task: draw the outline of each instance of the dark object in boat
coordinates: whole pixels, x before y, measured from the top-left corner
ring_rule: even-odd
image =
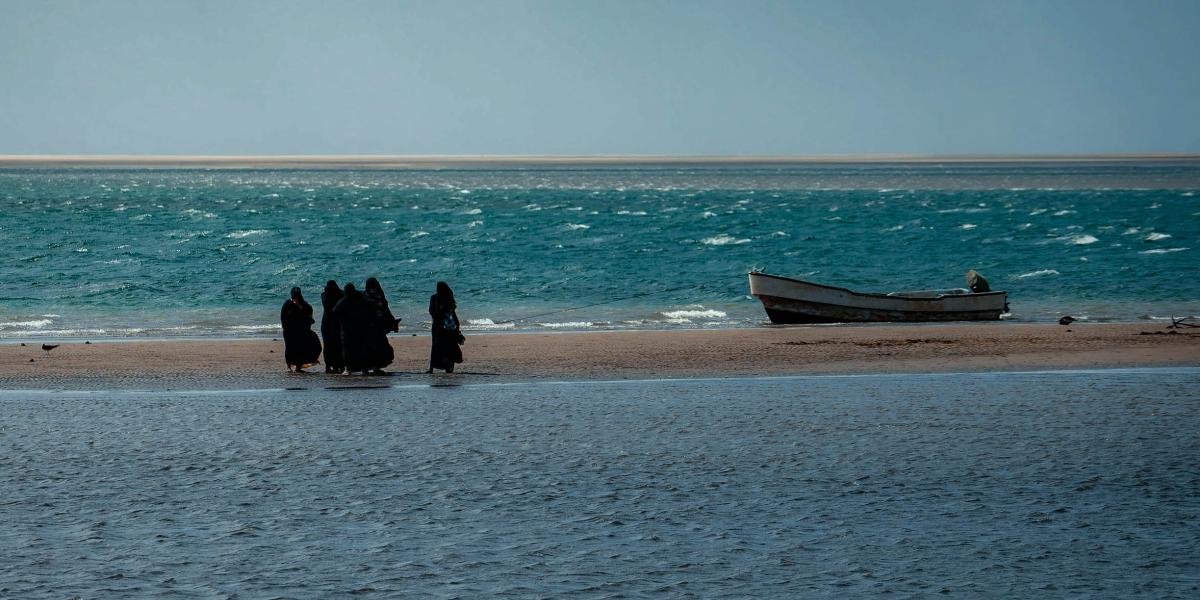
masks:
[[[749,279],[751,294],[761,300],[771,322],[783,324],[856,322],[908,322],[996,320],[1007,310],[1007,293],[1002,291],[973,293],[966,289],[936,290],[884,293],[866,293],[758,272],[750,272]]]
[[[985,293],[991,291],[987,280],[979,273],[972,269],[965,274],[967,285],[971,292],[976,293]]]

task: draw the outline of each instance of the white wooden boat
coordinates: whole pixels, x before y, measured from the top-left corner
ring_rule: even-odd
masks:
[[[762,302],[769,318],[774,323],[909,322],[984,320],[998,320],[1007,309],[1007,293],[1002,291],[974,293],[966,289],[936,290],[884,293],[866,293],[758,272],[750,272],[749,277],[750,293]]]

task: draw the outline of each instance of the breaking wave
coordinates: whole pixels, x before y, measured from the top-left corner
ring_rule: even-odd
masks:
[[[486,318],[480,319],[468,319],[463,329],[468,330],[502,330],[515,328],[515,323],[511,322],[504,322],[497,324],[492,319]]]
[[[706,245],[714,245],[718,246],[723,245],[736,245],[748,243],[752,240],[745,238],[735,238],[725,234],[703,239],[700,242]]]
[[[0,322],[0,329],[41,329],[53,323],[52,319],[38,319],[36,320],[4,322]]]
[[[256,229],[254,230],[235,231],[225,235],[224,237],[232,239],[239,239],[257,235],[261,235],[269,232],[263,229]]]
[[[1053,275],[1058,275],[1061,273],[1054,269],[1044,269],[1022,274],[1016,276],[1017,279],[1022,279],[1039,277]]]
[[[660,314],[669,319],[685,319],[687,320],[701,318],[723,318],[727,316],[725,312],[709,309],[705,309],[697,310],[687,310],[665,311]]]

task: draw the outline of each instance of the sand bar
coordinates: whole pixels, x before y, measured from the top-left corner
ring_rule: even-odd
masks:
[[[908,154],[783,156],[775,155],[416,155],[55,155],[0,155],[0,168],[194,168],[249,169],[460,169],[652,167],[679,168],[695,167],[804,166],[872,164],[897,165],[1019,165],[1023,164],[1098,165],[1124,164],[1193,166],[1200,163],[1200,153],[1143,153],[1136,154],[970,155],[926,155]]]
[[[464,349],[466,361],[455,374],[426,375],[429,336],[391,336],[396,355],[391,377],[337,376],[322,373],[292,374],[285,372],[282,340],[265,339],[178,341],[67,342],[46,353],[39,343],[0,343],[0,390],[66,389],[75,390],[143,389],[149,390],[260,389],[300,387],[513,382],[547,380],[600,380],[836,374],[963,372],[1185,366],[1200,366],[1200,329],[1168,333],[1162,324],[1078,324],[1068,327],[1057,325],[996,323],[990,324],[789,327],[713,330],[633,331],[533,334],[471,334]]]

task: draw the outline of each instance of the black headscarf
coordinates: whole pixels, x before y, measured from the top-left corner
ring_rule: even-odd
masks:
[[[452,310],[456,309],[456,303],[453,292],[448,284],[443,281],[439,281],[436,285],[437,294],[444,310]]]
[[[332,295],[336,295],[338,297],[342,296],[342,291],[336,282],[337,281],[330,279],[332,280],[328,280],[324,290],[324,293]]]
[[[365,285],[365,291],[368,292],[376,291],[382,295],[383,294],[383,290],[378,280],[374,277],[371,277],[366,280]]]

